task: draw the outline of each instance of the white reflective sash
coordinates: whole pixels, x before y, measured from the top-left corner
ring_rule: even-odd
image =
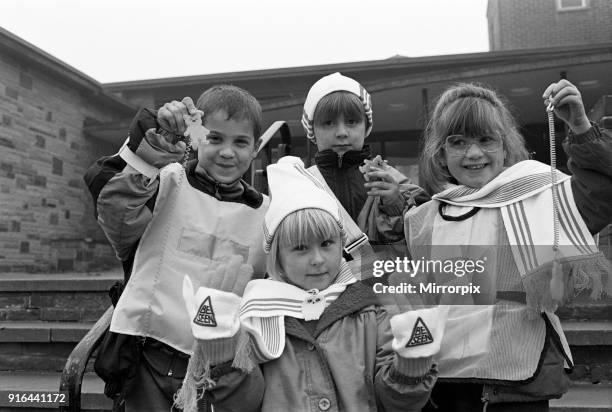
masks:
[[[205,273],[212,261],[222,260],[231,255],[239,255],[254,268],[255,273],[262,275],[265,270],[265,257],[262,246],[263,241],[262,222],[269,203],[268,197],[264,197],[264,202],[257,210],[242,203],[221,201],[195,189],[189,183],[181,164],[175,163],[161,169],[160,186],[152,219],[142,237],[136,253],[132,275],[114,311],[111,326],[112,331],[131,335],[152,337],[182,352],[191,353],[193,341],[189,318],[184,306],[182,295],[182,282],[185,275],[189,275],[195,289],[206,285]]]

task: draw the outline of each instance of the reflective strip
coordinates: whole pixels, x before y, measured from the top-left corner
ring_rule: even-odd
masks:
[[[159,169],[149,164],[142,159],[131,150],[127,145],[128,140],[127,139],[121,148],[118,153],[121,158],[129,165],[142,174],[150,179],[155,178],[159,173]]]

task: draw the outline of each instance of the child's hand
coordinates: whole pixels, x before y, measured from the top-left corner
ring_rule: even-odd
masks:
[[[558,117],[566,123],[576,135],[588,131],[591,125],[585,111],[584,105],[579,90],[571,83],[564,79],[556,83],[550,84],[543,94],[545,101],[545,105],[552,103],[554,107],[554,111]]]
[[[238,332],[240,324],[239,321],[240,297],[234,293],[230,293],[213,288],[199,287],[196,291],[188,275],[184,276],[182,292],[186,310],[189,317],[193,336],[197,339],[204,340],[209,340],[227,338],[231,338]]]
[[[199,275],[202,280],[202,286],[227,292],[233,293],[241,297],[247,283],[252,279],[253,269],[251,265],[243,263],[243,258],[235,254],[224,261],[214,262],[209,266],[205,273]]]
[[[184,97],[181,102],[173,101],[165,104],[158,110],[157,117],[157,121],[161,128],[176,135],[183,135],[188,126],[184,116],[188,117],[197,113],[204,114],[196,108],[191,98],[189,97]]]
[[[433,356],[439,352],[444,333],[446,320],[448,315],[449,306],[436,306],[434,307],[408,311],[398,315],[393,316],[390,321],[394,338],[392,344],[394,351],[403,358],[423,358]]]
[[[368,190],[366,195],[371,196],[380,196],[384,201],[391,202],[400,196],[400,188],[399,184],[392,175],[392,174],[387,171],[379,170],[374,170],[363,174],[367,181],[364,185]]]
[[[364,159],[364,165],[360,166],[359,169],[364,175],[366,182],[364,185],[368,190],[367,194],[370,196],[381,196],[383,199],[383,203],[386,199],[389,203],[398,198],[400,194],[399,187],[399,183],[389,171],[390,167],[384,159],[378,154],[373,160]]]
[[[161,134],[156,133],[156,129],[150,129],[146,131],[144,138],[148,145],[141,144],[135,153],[144,161],[158,168],[161,168],[173,162],[179,162],[183,159],[186,149],[186,145],[184,141],[178,141],[174,144],[167,138]]]

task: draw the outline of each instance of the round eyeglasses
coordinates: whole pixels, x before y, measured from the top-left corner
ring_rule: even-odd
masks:
[[[483,136],[471,137],[460,135],[449,135],[445,141],[445,149],[450,156],[464,156],[472,145],[475,144],[484,152],[490,153],[498,151],[503,147],[503,143],[500,137],[487,135]]]

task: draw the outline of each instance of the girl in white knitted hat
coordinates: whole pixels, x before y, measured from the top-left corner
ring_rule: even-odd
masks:
[[[293,410],[298,411],[420,410],[427,400],[435,382],[437,373],[432,358],[438,351],[443,332],[444,310],[437,307],[406,312],[392,317],[374,295],[371,283],[357,282],[342,256],[342,247],[345,239],[344,226],[337,201],[325,191],[323,183],[305,169],[299,158],[287,157],[267,169],[272,202],[264,223],[264,251],[268,254],[267,267],[269,279],[248,282],[239,311],[231,309],[238,296],[202,287],[196,293],[187,285],[185,294],[199,348],[194,349],[194,353],[201,353],[208,367],[192,368],[191,380],[179,395],[178,404],[188,410],[195,405],[197,383],[206,387],[206,395],[218,410],[265,411]],[[225,314],[225,320],[216,314]]]
[[[401,254],[405,253],[402,215],[410,207],[427,202],[430,198],[421,188],[410,183],[409,179],[377,156],[372,164],[370,147],[364,143],[373,128],[373,113],[370,95],[358,82],[339,73],[334,73],[320,79],[310,88],[304,106],[302,123],[308,139],[316,145],[315,164],[309,170],[324,182],[328,191],[336,197],[341,205],[348,238],[344,250],[354,258],[368,254],[368,238],[372,245],[386,245],[397,243]],[[364,261],[363,268],[368,268],[369,261]],[[355,271],[360,265],[351,266]]]

